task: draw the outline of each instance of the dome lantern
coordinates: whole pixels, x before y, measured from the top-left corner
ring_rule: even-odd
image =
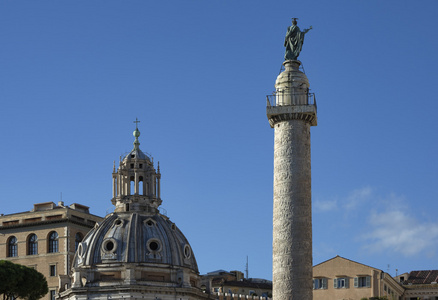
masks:
[[[115,212],[130,211],[142,212],[150,214],[157,214],[159,205],[163,202],[160,197],[160,183],[161,173],[154,168],[153,161],[148,155],[141,151],[139,147],[140,143],[138,139],[140,135],[137,124],[141,121],[135,120],[136,128],[133,134],[135,138],[133,150],[129,153],[121,160],[117,169],[113,171],[113,195],[112,202],[116,207]]]

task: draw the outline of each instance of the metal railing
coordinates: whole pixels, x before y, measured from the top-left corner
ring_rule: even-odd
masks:
[[[276,93],[272,95],[267,95],[267,107],[283,106],[306,105],[314,105],[316,108],[316,98],[314,93]]]

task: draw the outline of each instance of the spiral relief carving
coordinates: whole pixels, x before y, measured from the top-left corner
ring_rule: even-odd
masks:
[[[275,126],[274,167],[274,211],[273,234],[273,295],[275,300],[312,299],[312,232],[311,209],[311,175],[310,152],[310,124],[301,120],[290,120],[281,122]]]

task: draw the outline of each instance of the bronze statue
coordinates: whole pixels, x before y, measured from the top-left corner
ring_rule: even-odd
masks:
[[[289,26],[286,35],[284,45],[286,48],[285,56],[285,60],[297,60],[298,57],[301,51],[304,40],[304,37],[307,32],[312,29],[311,25],[310,28],[303,30],[305,31],[300,31],[299,27],[297,25],[297,18],[293,18],[292,25],[293,26]]]

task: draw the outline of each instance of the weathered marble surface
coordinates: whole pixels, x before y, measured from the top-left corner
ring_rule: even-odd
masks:
[[[275,124],[274,168],[274,209],[273,232],[273,299],[278,300],[293,300],[312,299],[312,231],[311,208],[311,171],[310,148],[310,123],[302,120],[288,120]]]

